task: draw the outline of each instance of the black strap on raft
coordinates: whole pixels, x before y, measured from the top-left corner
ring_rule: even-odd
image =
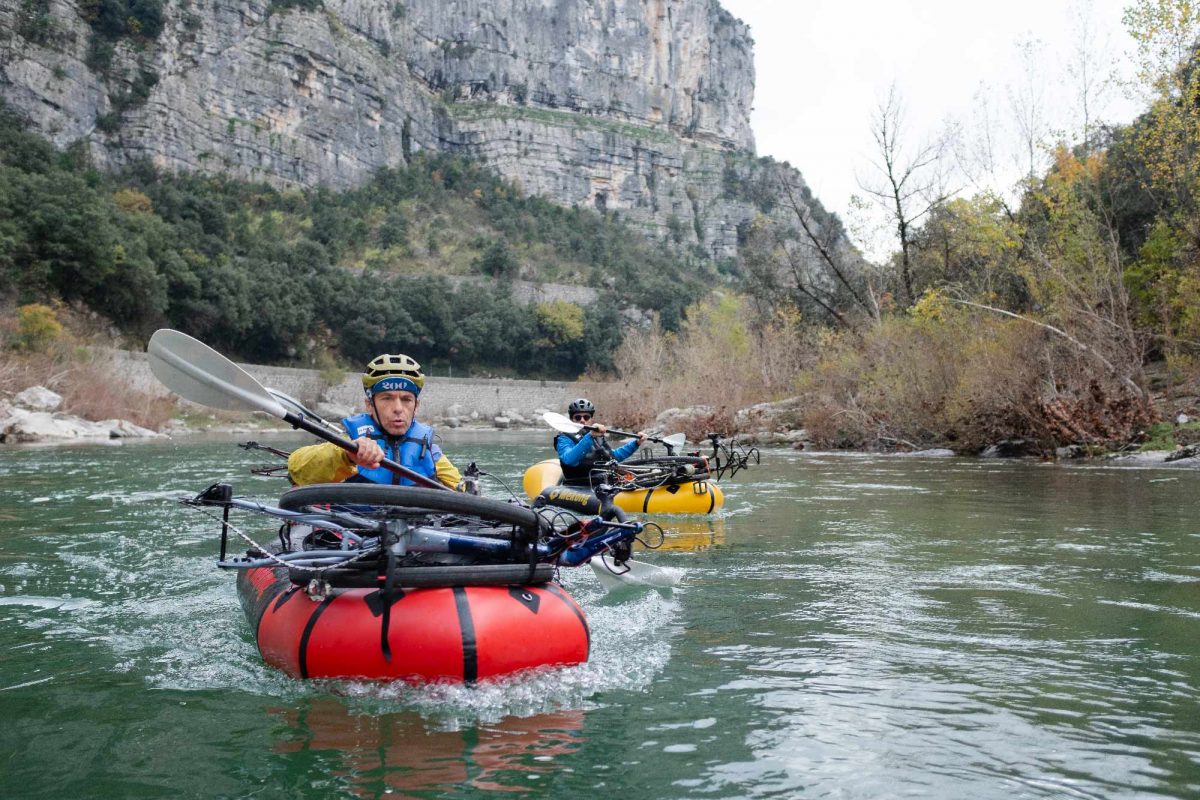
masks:
[[[291,551],[293,548],[291,538],[291,525],[286,522],[281,524],[277,534],[283,552]],[[224,552],[222,552],[222,560],[224,560]]]
[[[391,651],[388,639],[390,620],[390,611],[393,601],[396,560],[396,555],[388,549],[386,559],[381,559],[380,564],[384,574],[380,576],[383,580],[383,585],[379,591],[382,606],[381,635],[381,650],[385,661],[391,662]]]
[[[529,583],[533,582],[536,570],[539,563],[539,555],[537,551],[537,542],[540,537],[543,519],[539,516],[539,524],[537,528],[531,529],[521,526],[515,526],[511,535],[510,542],[514,555],[518,557],[524,557],[529,567],[529,572],[525,582]],[[533,508],[539,508],[538,502],[534,501]]]
[[[527,556],[527,562],[529,569],[529,575],[525,582],[532,583],[539,561],[539,555],[537,549],[538,532],[526,533],[526,540],[525,545]]]

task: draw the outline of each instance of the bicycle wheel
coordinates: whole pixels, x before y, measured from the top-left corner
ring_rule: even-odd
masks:
[[[419,514],[442,513],[472,517],[537,530],[542,521],[540,517],[531,509],[491,499],[455,492],[415,487],[357,483],[315,484],[291,489],[282,496],[279,503],[281,508],[295,511],[323,505],[357,505],[394,508],[403,513],[406,509]]]
[[[621,468],[625,470],[626,481],[639,489],[690,483],[709,479],[709,473],[705,459],[683,456],[668,456],[621,463]]]

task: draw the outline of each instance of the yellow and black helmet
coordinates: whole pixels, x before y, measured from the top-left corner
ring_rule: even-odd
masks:
[[[418,363],[409,356],[401,354],[383,354],[370,361],[362,377],[364,391],[370,395],[383,391],[408,390],[417,396],[421,392],[425,379]]]

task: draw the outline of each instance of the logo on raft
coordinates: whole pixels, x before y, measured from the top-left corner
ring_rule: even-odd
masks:
[[[549,504],[587,514],[598,514],[601,510],[601,502],[595,495],[589,492],[558,486],[545,488],[539,495],[535,502],[534,508]]]
[[[567,489],[555,489],[550,492],[548,499],[561,502],[565,501],[571,503],[586,504],[595,497],[589,493]]]

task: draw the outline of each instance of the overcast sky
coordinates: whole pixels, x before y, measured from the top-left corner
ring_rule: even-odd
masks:
[[[800,171],[824,205],[845,218],[851,193],[861,193],[856,178],[868,179],[871,173],[870,118],[893,81],[904,100],[910,139],[937,134],[946,119],[967,117],[981,85],[990,93],[992,107],[1002,111],[1009,105],[1009,86],[1020,81],[1023,62],[1016,43],[1034,38],[1048,115],[1059,128],[1076,124],[1066,65],[1081,38],[1076,33],[1080,7],[1090,8],[1093,49],[1103,52],[1111,66],[1124,69],[1133,47],[1121,21],[1128,0],[1009,0],[997,3],[962,0],[720,0],[726,9],[749,25],[755,44],[756,87],[752,122],[758,154],[789,162]],[[1116,88],[1110,91],[1101,118],[1110,122],[1128,122],[1141,106]]]

